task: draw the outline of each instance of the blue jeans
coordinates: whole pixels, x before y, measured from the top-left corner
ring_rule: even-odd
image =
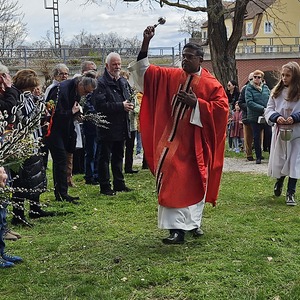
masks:
[[[136,153],[137,155],[141,153],[142,149],[142,146],[141,135],[139,131],[136,131],[136,142],[137,140],[136,147]]]
[[[85,154],[85,162],[84,160],[85,166],[85,180],[88,181],[95,179],[99,180],[98,179],[98,159],[97,161],[98,155],[98,145],[96,135],[87,135],[86,133],[85,138],[85,144],[84,148]]]
[[[7,205],[3,200],[3,203],[0,199],[0,255],[2,255],[5,251],[4,252],[5,246],[5,244],[3,236],[4,236],[5,230],[7,226],[6,216],[7,214],[7,208],[6,210]]]

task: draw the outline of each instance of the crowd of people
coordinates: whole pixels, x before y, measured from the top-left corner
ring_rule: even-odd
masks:
[[[142,46],[136,62],[130,64],[127,71],[121,71],[122,60],[118,53],[112,52],[106,56],[104,74],[99,74],[95,62],[83,61],[80,73],[69,79],[69,68],[61,62],[53,68],[53,81],[43,92],[36,72],[30,69],[19,70],[11,79],[7,67],[0,65],[1,83],[0,112],[7,117],[6,130],[36,122],[29,132],[35,146],[30,155],[24,155],[21,168],[12,169],[5,165],[0,165],[0,187],[10,186],[13,190],[11,200],[3,193],[0,204],[0,268],[10,267],[23,260],[18,256],[9,255],[5,250],[5,239],[17,240],[21,236],[7,227],[6,214],[7,205],[13,205],[11,224],[16,225],[32,226],[25,214],[24,201],[29,200],[29,218],[51,217],[56,213],[46,211],[40,201],[40,195],[47,190],[46,170],[49,165],[47,156],[51,153],[55,200],[78,205],[80,201],[79,197],[70,195],[69,188],[75,185],[72,179],[78,149],[82,149],[84,156],[83,174],[86,184],[99,185],[100,193],[111,198],[119,192],[130,192],[134,187],[126,186],[124,173],[133,174],[138,172],[133,166],[134,149],[136,144],[136,154],[140,155],[143,146],[143,168],[149,168],[155,177],[158,199],[158,228],[169,230],[169,235],[161,241],[165,244],[182,244],[185,240],[185,234],[189,232],[196,238],[204,235],[201,226],[205,201],[216,205],[222,172],[226,137],[230,148],[237,152],[244,150],[247,160],[253,161],[253,148],[257,165],[263,159],[262,150],[270,152],[268,175],[276,178],[274,189],[275,196],[281,196],[284,180],[288,175],[286,205],[296,205],[295,197],[296,183],[299,176],[300,146],[299,142],[300,132],[300,69],[298,63],[292,62],[283,66],[279,82],[271,92],[264,80],[264,74],[260,69],[252,72],[240,93],[237,83],[231,79],[226,89],[202,66],[204,51],[199,45],[191,43],[184,45],[182,53],[182,68],[168,68],[151,65],[148,59],[149,42],[155,36],[155,26],[149,26],[144,30]],[[129,73],[134,83],[130,84]]]
[[[240,152],[241,144],[244,149],[248,161],[253,161],[253,147],[256,158],[256,164],[260,164],[263,158],[262,151],[269,152],[268,175],[276,178],[274,189],[274,194],[277,198],[281,195],[285,177],[288,177],[286,197],[286,204],[293,207],[297,204],[295,200],[296,183],[300,175],[299,171],[300,147],[299,139],[300,135],[299,127],[300,117],[300,109],[299,105],[300,93],[300,68],[298,63],[294,62],[290,62],[282,66],[280,76],[280,80],[271,91],[268,87],[264,79],[264,72],[260,70],[256,70],[249,74],[248,81],[242,88],[240,94],[237,86],[234,81],[229,81],[228,84],[227,94],[232,110],[229,120],[228,143],[230,147],[234,147],[236,152]]]
[[[111,53],[106,59],[106,70],[103,76],[98,76],[96,64],[90,61],[83,62],[81,72],[69,79],[69,68],[63,63],[57,64],[53,70],[53,81],[42,94],[41,85],[37,74],[34,70],[28,69],[19,70],[11,79],[8,68],[0,64],[1,78],[0,76],[1,91],[0,106],[1,116],[5,116],[4,130],[15,130],[24,127],[28,132],[28,138],[33,140],[34,146],[32,153],[30,149],[24,148],[21,164],[18,168],[11,168],[6,161],[2,161],[1,172],[1,189],[8,186],[13,190],[11,198],[4,191],[1,195],[1,234],[0,238],[1,252],[0,267],[11,267],[17,262],[22,261],[21,257],[9,255],[4,251],[5,247],[4,240],[16,240],[21,238],[20,234],[11,230],[7,224],[6,211],[8,204],[12,205],[11,225],[33,226],[26,216],[25,200],[29,201],[29,210],[28,215],[30,219],[55,216],[55,212],[46,211],[40,201],[40,195],[47,190],[46,170],[48,166],[48,155],[51,153],[55,200],[64,201],[74,204],[79,204],[79,197],[69,195],[68,187],[73,186],[72,175],[74,154],[78,148],[84,148],[85,153],[84,176],[86,184],[100,184],[101,193],[112,196],[119,192],[127,192],[132,190],[125,185],[123,173],[123,161],[125,141],[129,140],[126,159],[128,160],[126,173],[134,173],[132,167],[134,142],[136,130],[130,130],[129,113],[134,114],[132,120],[136,119],[138,114],[138,106],[135,92],[124,76],[120,76],[121,65],[117,60],[121,57],[116,53]],[[109,165],[111,161],[112,167],[114,189],[110,188],[110,170]],[[34,121],[31,131],[26,127]],[[109,95],[119,95],[110,99]],[[99,101],[93,97],[103,97]],[[102,80],[107,80],[102,86]],[[87,115],[91,117],[85,119]],[[99,121],[103,127],[99,126]],[[5,140],[4,133],[2,137]]]

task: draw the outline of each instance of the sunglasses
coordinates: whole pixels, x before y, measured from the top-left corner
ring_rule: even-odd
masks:
[[[255,76],[254,74],[253,78],[256,78],[261,79],[261,76]]]

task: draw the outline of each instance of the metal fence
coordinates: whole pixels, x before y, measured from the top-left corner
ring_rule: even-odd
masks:
[[[139,48],[122,48],[118,47],[112,48],[76,48],[62,47],[61,49],[47,48],[36,49],[24,47],[16,49],[0,49],[0,62],[8,67],[16,69],[31,67],[38,68],[42,70],[46,68],[46,65],[53,65],[59,62],[63,62],[72,68],[80,66],[81,62],[85,60],[93,60],[100,66],[104,66],[105,57],[112,51],[117,52],[121,55],[124,65],[131,61],[135,60],[139,52]],[[255,54],[265,54],[269,53],[282,54],[292,53],[299,56],[300,54],[300,37],[274,37],[267,39],[242,39],[236,50],[236,55],[246,55],[248,58]],[[181,51],[186,41],[184,41],[173,47],[150,47],[148,53],[150,60],[155,58],[155,62],[161,65],[177,66],[181,59]],[[206,57],[209,61],[210,51],[208,46],[203,46],[206,55]],[[199,39],[193,39],[193,42],[202,43],[206,41]]]
[[[129,60],[135,60],[141,48],[72,48],[62,47],[61,49],[47,48],[36,49],[23,47],[25,48],[13,49],[0,49],[0,59],[1,63],[9,67],[24,68],[46,64],[54,64],[59,62],[63,62],[69,66],[77,66],[84,60],[92,60],[98,63],[103,64],[108,53],[113,52],[119,53],[125,63]],[[174,65],[181,51],[182,44],[180,44],[175,47],[154,47],[149,49],[149,57],[152,58],[161,59],[163,64]]]

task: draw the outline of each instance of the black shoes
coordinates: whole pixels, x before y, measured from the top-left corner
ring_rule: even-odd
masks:
[[[277,180],[274,186],[274,194],[277,198],[278,197],[281,195],[283,186],[283,181],[279,180]]]
[[[140,172],[137,170],[125,170],[125,173],[128,174],[134,174]]]
[[[183,230],[171,229],[170,231],[170,235],[166,238],[162,239],[162,242],[165,244],[183,244],[184,242],[184,232]]]
[[[250,156],[248,157],[247,158],[248,161],[253,161],[255,159],[251,156]]]
[[[120,192],[130,192],[134,190],[132,189],[131,189],[126,186],[125,186],[121,188],[115,188],[115,191]]]
[[[77,200],[81,199],[80,198],[76,196],[77,197],[75,197],[68,195],[62,196],[56,195],[56,200],[59,201],[64,201],[74,204],[80,204],[78,203],[80,202],[76,201]]]
[[[205,233],[201,230],[203,229],[197,228],[193,229],[190,231],[192,233],[193,237],[197,238],[203,236],[204,234]]]
[[[108,195],[106,196],[112,196],[116,195],[116,192],[114,190],[110,189],[104,189],[106,190],[102,190],[101,189],[100,194]]]
[[[296,206],[297,204],[295,200],[294,194],[287,192],[286,197],[286,205],[289,206]]]
[[[93,179],[88,179],[90,180],[86,180],[85,183],[85,184],[90,185],[99,185],[99,182],[97,180]]]
[[[77,201],[75,201],[80,199],[80,198],[76,196],[76,197],[71,196],[69,195],[65,195],[67,196],[61,198],[65,201],[76,205],[80,203]]]
[[[110,187],[110,189],[102,189],[100,192],[100,194],[103,194],[108,196],[112,196],[116,195],[116,192],[129,192],[134,191],[126,186],[125,186],[121,188],[114,188],[114,189],[113,191]]]
[[[166,238],[162,239],[162,242],[165,244],[183,244],[184,242],[185,231],[184,230],[176,229],[171,229],[170,231],[170,235]],[[195,228],[189,231],[192,235],[194,238],[198,238],[204,235],[204,232],[199,228]]]
[[[32,211],[29,213],[29,217],[33,219],[35,219],[45,217],[51,217],[55,215],[55,212],[49,212],[42,210],[38,210],[40,211]]]
[[[256,159],[256,164],[261,164],[261,159]]]

